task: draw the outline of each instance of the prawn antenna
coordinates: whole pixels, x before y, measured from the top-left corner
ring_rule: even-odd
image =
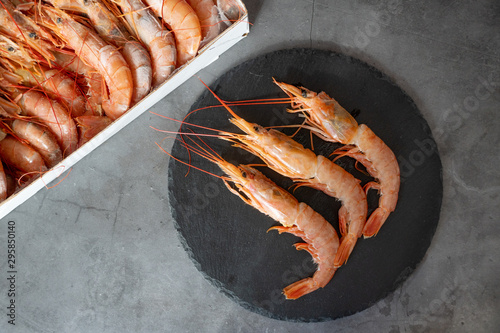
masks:
[[[196,142],[193,138],[189,137],[187,138],[195,145],[190,145],[183,140],[177,139],[188,151],[191,151],[204,158],[216,164],[222,159],[213,149],[209,147],[207,143],[206,143],[194,133],[193,133],[208,149],[203,147],[202,145]],[[226,181],[231,180],[227,177],[218,175],[193,165],[189,162],[186,162],[174,156],[163,148],[158,142],[154,142],[161,150],[172,158],[176,161],[190,167],[210,175],[221,179]]]

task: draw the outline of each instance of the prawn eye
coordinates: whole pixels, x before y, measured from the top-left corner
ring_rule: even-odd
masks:
[[[11,46],[9,47],[8,48],[9,53],[10,52],[14,52],[16,50]]]
[[[243,172],[241,174],[243,178],[247,178],[247,175],[245,171],[241,171]]]
[[[301,93],[302,97],[307,98],[308,96],[308,92],[305,90],[301,89]]]
[[[56,23],[60,24],[61,22],[62,24],[62,18],[58,17],[56,21]]]
[[[255,125],[254,124],[253,129],[257,132],[259,132],[260,128],[259,130],[259,126]]]
[[[38,35],[34,32],[30,32],[29,35],[30,38],[36,38],[37,36]]]

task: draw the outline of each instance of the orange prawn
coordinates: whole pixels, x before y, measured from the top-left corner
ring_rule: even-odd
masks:
[[[107,116],[114,120],[127,111],[131,102],[133,91],[133,84],[131,71],[129,66],[122,55],[115,46],[106,43],[93,31],[81,24],[75,21],[70,15],[59,9],[46,6],[40,6],[44,24],[49,27],[59,35],[76,53],[85,63],[94,68],[102,75],[106,83],[109,93],[109,97],[103,100],[102,106]]]
[[[177,52],[174,38],[171,32],[164,28],[161,22],[150,8],[146,7],[141,0],[114,0],[117,1],[123,12],[127,21],[131,28],[142,42],[148,47],[151,57],[153,72],[153,88],[164,82],[170,75],[176,67]]]
[[[132,104],[135,104],[148,94],[151,88],[152,72],[151,60],[149,54],[141,44],[134,40],[120,20],[109,10],[101,0],[48,0],[48,2],[58,8],[66,10],[80,12],[86,14],[92,22],[94,27],[103,40],[120,48],[120,50],[129,66],[132,74],[134,91],[133,90]]]
[[[219,15],[218,9],[213,0],[186,0],[196,13],[200,21],[201,32],[202,36],[201,45],[205,45],[217,36],[221,31],[221,19]]]
[[[77,147],[78,135],[74,121],[63,106],[58,102],[47,97],[43,93],[33,90],[28,90],[24,92],[20,91],[19,76],[5,70],[0,67],[0,86],[9,92],[12,98],[16,100],[24,115],[35,117],[47,126],[55,136],[65,156],[71,154]]]
[[[74,121],[63,106],[56,101],[48,98],[42,93],[31,90],[29,90],[22,94],[18,102],[26,115],[35,117],[45,124],[52,132],[55,135],[58,142],[61,147],[64,156],[67,156],[77,149],[78,135]]]
[[[339,246],[339,238],[333,226],[307,204],[300,202],[291,194],[277,185],[257,170],[247,165],[236,166],[226,161],[219,156],[203,148],[190,147],[189,149],[218,165],[227,176],[222,178],[227,188],[234,194],[238,196],[246,203],[279,222],[283,226],[275,226],[268,229],[292,234],[303,239],[304,242],[295,244],[296,250],[305,250],[311,254],[314,261],[317,265],[317,269],[313,276],[298,281],[284,288],[283,292],[287,299],[296,299],[325,286],[329,283],[337,269],[334,264],[334,258]]]
[[[28,145],[21,142],[12,136],[7,134],[0,142],[0,156],[5,163],[14,167],[23,173],[37,173],[46,171],[47,168],[40,154],[34,149]]]
[[[157,16],[161,17],[164,22],[170,27],[174,34],[177,50],[177,67],[181,66],[196,56],[201,40],[201,29],[199,19],[192,7],[184,0],[145,0],[145,3],[150,6]]]
[[[17,119],[12,121],[10,127],[17,138],[27,141],[42,157],[47,167],[51,168],[62,160],[62,152],[54,136],[50,131],[34,122]]]
[[[369,183],[365,186],[366,192],[371,188],[378,190],[380,195],[379,206],[369,217],[363,231],[364,238],[376,235],[388,217],[395,209],[397,203],[400,184],[400,171],[397,159],[391,149],[367,126],[363,124],[359,125],[355,119],[334,99],[330,97],[323,91],[318,94],[303,87],[299,87],[275,81],[278,86],[292,99],[292,109],[288,112],[303,112],[306,116],[306,122],[312,132],[324,140],[332,142],[337,142],[347,145],[336,151],[345,155],[355,159],[365,166],[369,174],[378,181]]]

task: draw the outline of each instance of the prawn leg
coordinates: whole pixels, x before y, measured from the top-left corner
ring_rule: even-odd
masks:
[[[151,9],[145,6],[141,0],[119,0],[118,3],[124,14],[126,20],[137,37],[148,47],[151,57],[153,72],[152,84],[154,88],[164,82],[172,73],[176,66],[177,54],[174,38],[171,32],[166,29]]]
[[[268,231],[275,230],[279,232],[279,234],[284,233],[289,233],[301,238],[305,236],[305,234],[300,229],[295,226],[290,227],[282,226],[274,226],[270,228],[269,227]]]

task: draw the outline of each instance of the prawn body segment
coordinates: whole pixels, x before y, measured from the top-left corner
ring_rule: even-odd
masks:
[[[39,125],[33,122],[17,119],[11,122],[11,128],[17,137],[27,141],[32,147],[36,149],[43,159],[47,167],[51,168],[62,160],[62,152],[54,136],[50,131]]]
[[[358,125],[355,119],[334,99],[330,97],[324,92],[318,94],[303,87],[299,87],[275,81],[278,86],[292,98],[292,108],[289,112],[303,112],[306,117],[306,127],[322,139],[331,142],[337,142],[348,145],[335,151],[343,156],[349,156],[355,159],[365,166],[367,170],[376,180],[366,186],[367,190],[371,188],[378,190],[380,195],[379,205],[368,219],[363,231],[364,238],[376,235],[388,217],[395,209],[397,203],[400,184],[400,172],[397,160],[391,149],[365,124]]]
[[[11,165],[17,169],[24,173],[33,173],[46,171],[47,168],[40,154],[30,146],[22,143],[8,134],[5,138],[0,141],[0,155],[5,163]]]
[[[103,82],[102,75],[98,73],[95,69],[87,65],[75,54],[68,54],[60,52],[54,52],[55,59],[52,64],[55,67],[59,69],[64,69],[80,75],[84,77],[87,86],[86,107],[85,115],[89,114],[96,115],[102,115],[102,96]]]
[[[22,94],[18,103],[26,115],[35,117],[47,126],[55,136],[63,152],[63,156],[67,156],[77,149],[78,135],[75,123],[63,106],[56,101],[48,98],[43,94],[33,90],[29,90]]]

